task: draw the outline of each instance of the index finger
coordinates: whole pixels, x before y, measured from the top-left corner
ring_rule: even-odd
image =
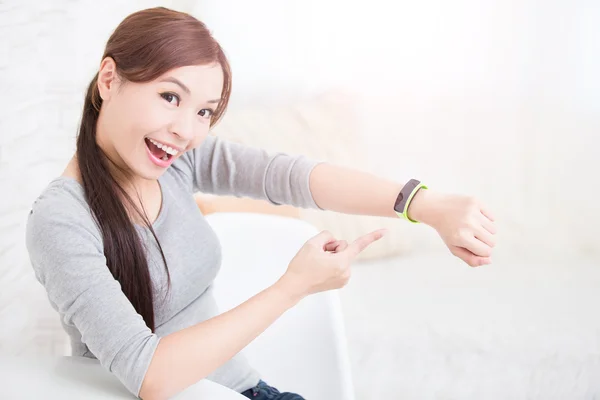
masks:
[[[380,229],[367,234],[360,237],[350,244],[344,252],[352,257],[355,257],[368,247],[372,243],[380,239],[387,233],[387,229]]]

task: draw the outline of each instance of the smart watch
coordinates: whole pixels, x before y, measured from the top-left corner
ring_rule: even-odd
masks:
[[[413,220],[408,217],[408,209],[413,198],[416,193],[421,189],[427,189],[427,186],[426,186],[418,180],[414,179],[411,179],[404,185],[397,197],[395,202],[394,209],[396,213],[399,217],[404,219],[413,223],[418,223],[418,221]]]

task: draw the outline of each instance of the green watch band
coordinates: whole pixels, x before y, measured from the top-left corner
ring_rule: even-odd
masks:
[[[413,223],[420,223],[417,221],[413,220],[408,217],[408,209],[413,198],[416,193],[421,189],[427,189],[427,186],[415,179],[411,179],[404,185],[395,202],[394,209],[397,215],[401,218]]]

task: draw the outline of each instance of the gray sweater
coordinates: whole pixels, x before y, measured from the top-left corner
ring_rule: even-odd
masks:
[[[184,154],[170,166],[159,180],[163,196],[161,210],[153,226],[165,254],[171,279],[170,297],[165,297],[166,275],[161,256],[149,230],[141,225],[136,227],[145,245],[153,285],[156,328],[154,334],[133,307],[108,269],[103,252],[103,238],[85,200],[82,186],[74,179],[63,177],[53,180],[34,203],[28,218],[26,240],[31,262],[37,279],[44,286],[51,304],[59,314],[62,325],[70,338],[73,355],[97,358],[101,364],[115,375],[134,395],[138,396],[143,379],[161,337],[206,320],[219,314],[211,286],[220,268],[221,257],[219,240],[197,207],[192,193],[199,191],[213,194],[243,196],[267,200],[274,204],[288,204],[306,208],[318,208],[309,190],[309,174],[317,162],[301,156],[292,156],[280,153],[270,154],[265,151],[209,136],[201,146]],[[241,393],[257,384],[261,375],[247,363],[243,354],[239,353],[207,378]]]

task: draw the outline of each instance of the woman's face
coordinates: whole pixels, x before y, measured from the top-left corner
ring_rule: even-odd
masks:
[[[223,86],[223,71],[219,64],[200,66],[189,66],[173,69],[153,81],[145,83],[121,82],[116,74],[113,59],[105,59],[101,66],[98,81],[102,102],[97,132],[97,142],[113,162],[137,176],[146,179],[157,179],[184,152],[200,145],[208,134],[212,116],[219,103]]]

